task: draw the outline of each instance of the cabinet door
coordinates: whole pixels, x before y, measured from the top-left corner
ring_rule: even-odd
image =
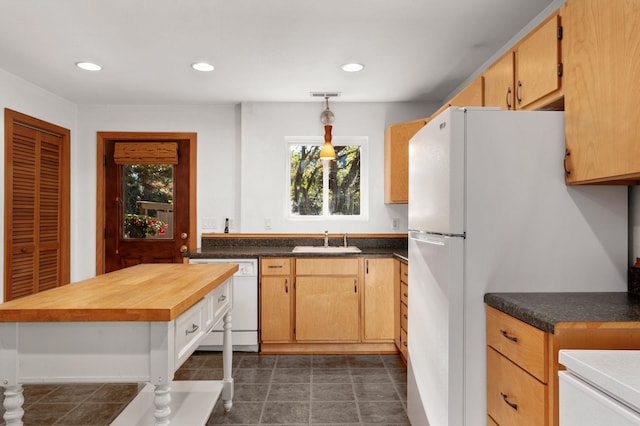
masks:
[[[464,107],[467,106],[484,106],[484,81],[482,76],[479,76],[470,83],[451,99],[450,104],[452,106]]]
[[[393,203],[404,204],[408,203],[408,153],[409,141],[417,131],[421,129],[426,123],[425,119],[391,125],[385,131],[384,155],[385,159],[384,171],[385,175],[385,187],[384,189],[385,203]]]
[[[560,57],[560,41],[558,35],[560,17],[556,14],[552,16],[516,46],[516,85],[515,89],[516,97],[516,109],[524,109],[536,101],[559,90],[561,86],[561,79],[559,71]]]
[[[371,259],[365,259],[364,298],[364,307],[363,311],[364,319],[364,340],[386,340],[390,341],[394,339],[394,260],[389,258],[375,258]]]
[[[498,107],[504,110],[510,110],[514,109],[514,74],[515,72],[514,53],[509,51],[486,70],[483,75],[484,79],[484,100],[485,106]]]
[[[359,284],[357,278],[353,277],[309,276],[311,277],[298,277],[296,281],[296,341],[357,341],[359,336]]]
[[[636,180],[628,184],[635,184],[640,174],[640,145],[637,140],[640,133],[640,109],[638,103],[640,92],[640,56],[637,51],[640,44],[640,33],[637,29],[637,24],[640,20],[640,4],[635,1],[580,0],[567,2],[563,16],[565,80],[564,84],[565,108],[566,146],[570,154],[565,162],[568,172],[567,183],[600,182],[605,183],[626,180]]]
[[[291,316],[291,292],[292,288],[289,276],[282,276],[264,277],[261,278],[261,291],[260,296],[261,304],[260,308],[261,328],[261,342],[287,342],[291,341],[292,331]]]

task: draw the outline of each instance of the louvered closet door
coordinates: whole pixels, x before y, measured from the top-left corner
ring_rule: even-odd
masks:
[[[10,300],[65,284],[68,280],[63,263],[65,259],[65,223],[63,204],[65,197],[63,193],[65,187],[64,176],[64,138],[21,125],[14,121],[11,144],[8,150],[6,186],[9,204],[5,207],[9,216],[5,227],[9,253],[5,253],[5,300]]]

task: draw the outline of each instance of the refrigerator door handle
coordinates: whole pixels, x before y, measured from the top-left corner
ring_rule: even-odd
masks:
[[[421,242],[435,245],[444,246],[445,244],[444,237],[439,235],[425,234],[411,234],[410,238],[417,242]]]

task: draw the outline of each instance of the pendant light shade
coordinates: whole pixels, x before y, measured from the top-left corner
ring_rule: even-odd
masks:
[[[320,153],[320,160],[334,160],[336,157],[335,150],[331,143],[332,135],[331,133],[332,129],[332,125],[324,125],[325,133],[324,137],[325,141]]]
[[[326,109],[322,112],[321,117],[321,121],[324,125],[325,132],[324,139],[325,141],[320,153],[320,160],[335,160],[336,157],[335,150],[331,143],[332,139],[332,125],[334,121],[334,114],[330,111],[328,101],[328,97],[325,97],[326,105]]]

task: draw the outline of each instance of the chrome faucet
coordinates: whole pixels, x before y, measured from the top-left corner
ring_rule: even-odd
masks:
[[[324,231],[324,246],[325,248],[329,247],[329,236],[328,231]]]
[[[346,249],[348,246],[347,238],[348,234],[349,233],[344,233],[343,236],[343,245]]]

